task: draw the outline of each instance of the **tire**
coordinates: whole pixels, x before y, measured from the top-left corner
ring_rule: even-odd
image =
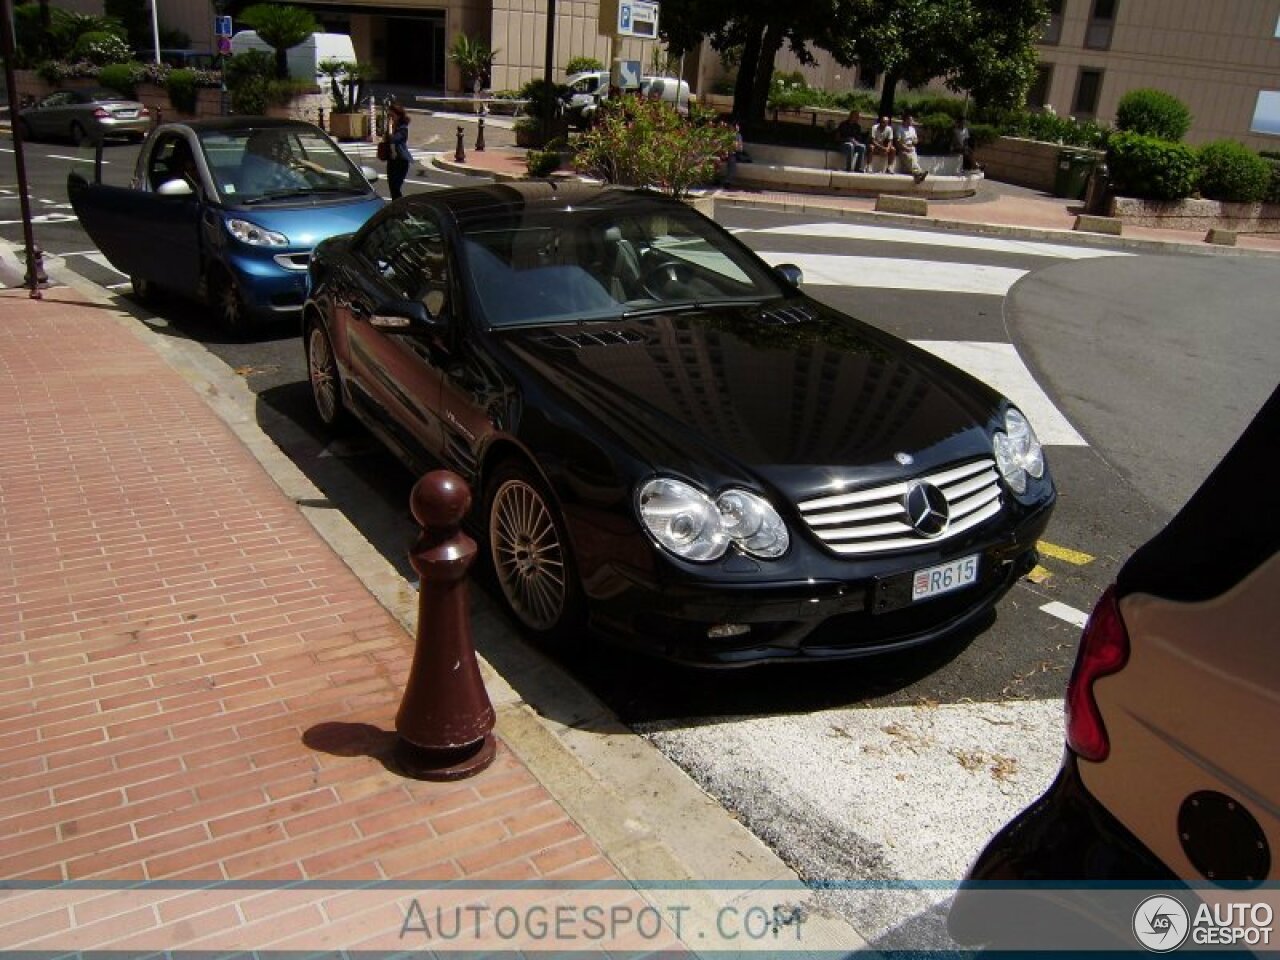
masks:
[[[70,137],[72,142],[78,146],[85,146],[88,142],[88,136],[82,124],[78,121],[73,121],[70,126]]]
[[[350,422],[343,399],[341,382],[331,341],[322,324],[314,321],[308,324],[305,343],[309,378],[315,410],[324,429],[331,434],[342,433]]]
[[[513,461],[500,465],[490,484],[486,504],[488,559],[508,611],[532,634],[543,640],[568,641],[576,638],[583,625],[583,597],[563,524],[552,498],[527,466]]]
[[[229,271],[224,267],[219,266],[212,269],[207,284],[207,302],[219,327],[226,333],[237,335],[242,334],[248,325],[248,312],[236,281]]]
[[[156,287],[149,281],[136,276],[131,276],[129,279],[132,286],[134,300],[141,304],[147,304],[154,303],[158,298]]]

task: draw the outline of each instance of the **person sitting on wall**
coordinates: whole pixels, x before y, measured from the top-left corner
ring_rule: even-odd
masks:
[[[867,148],[864,142],[864,133],[859,121],[857,110],[850,110],[848,117],[839,124],[836,131],[836,137],[841,151],[845,158],[845,172],[863,172]]]
[[[919,140],[919,135],[914,126],[912,114],[906,114],[898,132],[896,140],[899,161],[899,165],[906,168],[904,172],[910,173],[917,184],[921,182],[929,175],[920,165],[917,152],[917,147]]]
[[[881,116],[871,129],[869,142],[870,154],[870,168],[873,173],[893,172],[896,151],[894,130],[888,116]]]
[[[977,163],[975,159],[971,133],[964,117],[956,118],[951,139],[951,148],[953,152],[960,153],[962,158],[962,170],[968,172],[983,169],[982,165]]]

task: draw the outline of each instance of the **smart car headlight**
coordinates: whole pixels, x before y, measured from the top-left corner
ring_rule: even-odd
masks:
[[[289,244],[287,237],[277,232],[267,230],[249,221],[232,217],[226,221],[228,231],[238,240],[251,246],[285,246]]]
[[[997,465],[1003,477],[1013,491],[1020,494],[1026,489],[1028,475],[1039,479],[1044,473],[1044,459],[1042,447],[1029,423],[1019,410],[1010,406],[1005,415],[1005,430],[995,432],[993,439],[993,451]]]
[[[682,480],[658,476],[645,483],[638,493],[639,512],[646,527],[659,544],[676,555],[688,560],[706,562],[721,558],[731,543],[738,545],[743,551],[761,558],[773,558],[783,555],[789,546],[789,535],[785,524],[772,505],[757,495],[742,489],[727,490],[714,501],[704,492]]]

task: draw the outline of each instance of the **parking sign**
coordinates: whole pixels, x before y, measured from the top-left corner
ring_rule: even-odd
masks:
[[[215,18],[215,35],[221,37],[230,37],[232,34],[232,18],[229,16],[219,16]]]

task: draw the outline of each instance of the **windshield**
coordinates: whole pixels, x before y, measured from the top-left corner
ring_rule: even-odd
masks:
[[[496,327],[523,324],[569,323],[639,312],[726,303],[753,302],[782,296],[782,289],[769,267],[719,233],[714,226],[690,210],[653,207],[630,210],[559,210],[545,217],[471,223],[464,232],[462,246],[473,286],[472,294],[486,323]]]
[[[227,203],[243,205],[328,193],[368,194],[371,189],[361,172],[331,140],[317,129],[302,127],[281,127],[247,128],[236,130],[202,131],[201,142],[219,195]]]

